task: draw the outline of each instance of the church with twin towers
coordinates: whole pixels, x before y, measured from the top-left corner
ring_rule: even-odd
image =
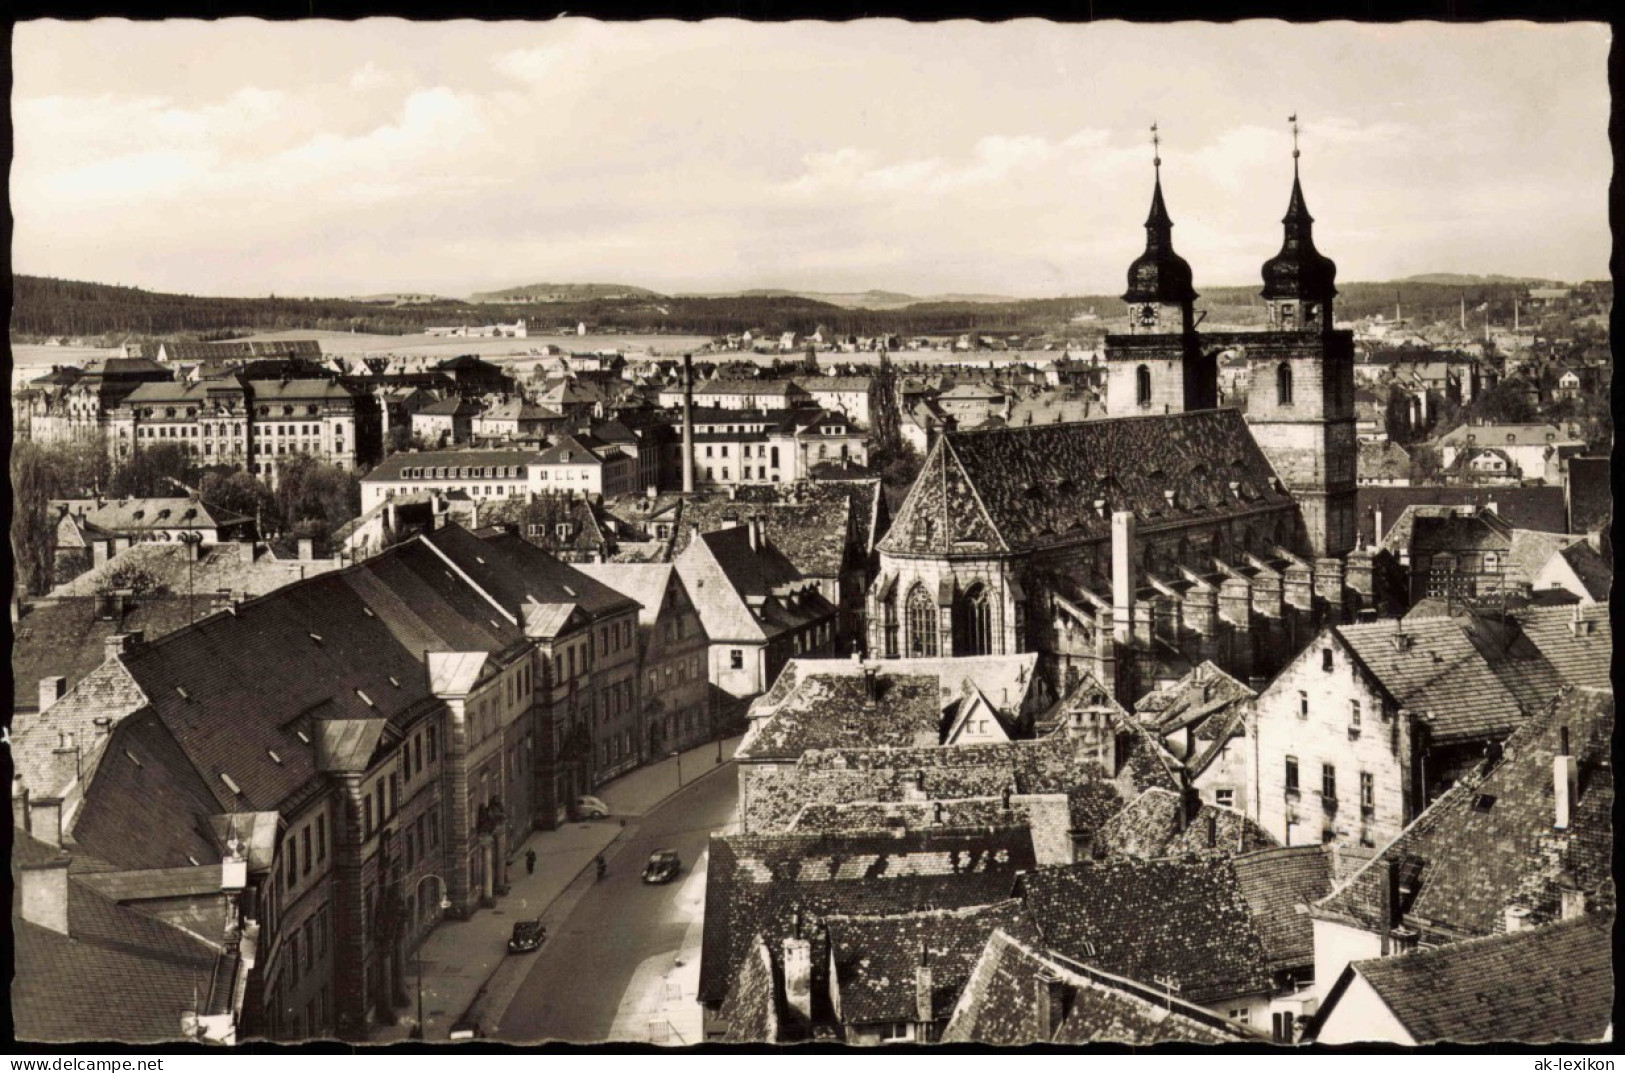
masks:
[[[1334,328],[1335,263],[1318,251],[1300,178],[1295,120],[1291,183],[1278,251],[1261,263],[1268,324],[1260,331],[1201,331],[1191,265],[1176,252],[1160,178],[1161,156],[1156,154],[1144,252],[1129,265],[1124,296],[1129,330],[1106,336],[1106,417],[1079,422],[946,432],[937,439],[879,549],[878,571],[867,597],[870,657],[898,658],[1039,652],[1061,683],[1090,672],[1125,701],[1207,659],[1242,679],[1270,676],[1323,625],[1349,620],[1373,603],[1372,552],[1356,547],[1356,454],[1352,333]],[[1244,356],[1251,375],[1245,410],[1221,405],[1217,373],[1220,354]]]

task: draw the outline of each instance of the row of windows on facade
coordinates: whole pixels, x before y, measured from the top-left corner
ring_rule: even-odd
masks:
[[[591,635],[583,642],[567,646],[564,651],[553,656],[553,671],[556,684],[576,678],[578,665],[577,652],[581,653],[579,668],[583,674],[592,668],[593,647]],[[597,635],[597,653],[600,658],[630,647],[633,643],[634,626],[629,618],[617,622],[600,626]]]
[[[1276,368],[1276,405],[1281,406],[1293,406],[1293,373],[1289,364],[1283,363]],[[1136,401],[1139,406],[1148,407],[1152,402],[1152,377],[1150,369],[1143,364],[1136,368]],[[1336,392],[1336,381],[1334,377],[1330,382]]]
[[[1327,804],[1335,806],[1337,799],[1337,778],[1335,764],[1322,763],[1321,795]],[[1285,759],[1285,790],[1288,795],[1295,796],[1301,792],[1298,757],[1288,755]],[[1374,776],[1368,772],[1359,772],[1360,804],[1363,810],[1373,810],[1375,801]]]
[[[200,408],[192,406],[183,408],[167,407],[163,408],[163,416],[167,418],[186,417],[198,417]],[[135,411],[135,416],[142,419],[154,419],[158,417],[157,408],[143,408]],[[298,411],[297,407],[292,405],[281,406],[279,416],[289,417],[295,416]],[[314,404],[305,405],[304,412],[306,416],[317,416],[321,414],[321,406]],[[272,416],[272,408],[268,406],[258,406],[255,411],[256,415],[262,417]]]
[[[661,670],[649,669],[646,675],[647,686],[650,697],[654,697],[660,688],[660,678],[663,671],[665,689],[676,685],[681,685],[691,680],[696,680],[704,677],[699,656],[694,655],[677,660],[666,662]]]

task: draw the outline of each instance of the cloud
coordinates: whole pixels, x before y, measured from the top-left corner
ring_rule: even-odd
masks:
[[[396,76],[380,67],[370,59],[361,67],[356,69],[349,78],[349,88],[355,92],[364,93],[395,85],[397,81]]]

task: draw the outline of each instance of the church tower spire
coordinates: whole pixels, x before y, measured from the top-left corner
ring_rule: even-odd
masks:
[[[1155,122],[1152,127],[1154,182],[1150,209],[1144,224],[1146,239],[1144,252],[1129,265],[1124,301],[1127,307],[1128,334],[1107,336],[1107,412],[1113,416],[1211,409],[1218,405],[1216,358],[1202,353],[1195,322],[1191,266],[1174,251],[1171,236],[1173,222],[1168,212],[1160,180],[1160,134]]]
[[[1340,556],[1355,546],[1357,445],[1354,414],[1353,333],[1333,329],[1336,265],[1317,250],[1299,173],[1298,127],[1296,115],[1289,118],[1293,135],[1294,182],[1283,226],[1282,250],[1263,265],[1264,296],[1269,312],[1269,328],[1246,348],[1250,374],[1246,415],[1255,439],[1299,504],[1302,526],[1299,536],[1303,549],[1317,558]]]
[[[1288,118],[1292,128],[1294,179],[1288,208],[1283,220],[1283,244],[1279,253],[1263,265],[1263,296],[1268,306],[1270,329],[1281,331],[1329,331],[1333,327],[1332,305],[1336,292],[1335,285],[1336,264],[1316,249],[1312,231],[1313,219],[1307,208],[1299,173],[1298,122],[1295,114]]]
[[[1193,303],[1197,296],[1193,289],[1191,267],[1173,249],[1171,234],[1173,223],[1167,209],[1160,181],[1160,134],[1154,122],[1151,128],[1154,153],[1154,188],[1150,209],[1144,225],[1146,232],[1145,251],[1129,266],[1127,290],[1122,298],[1128,306],[1130,332],[1187,332],[1193,329]]]

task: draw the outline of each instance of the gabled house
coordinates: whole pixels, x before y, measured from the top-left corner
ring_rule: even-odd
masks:
[[[1613,914],[1616,898],[1612,867],[1614,789],[1611,756],[1615,701],[1611,691],[1575,688],[1534,716],[1478,768],[1466,775],[1330,895],[1311,906],[1317,991],[1326,996],[1352,963],[1446,947],[1471,938],[1511,933],[1583,913]]]
[[[674,561],[693,599],[710,642],[710,682],[734,697],[747,698],[764,692],[789,660],[801,656],[834,655],[839,609],[763,535],[760,523],[753,519],[741,526],[698,535]]]
[[[1554,924],[1468,940],[1402,956],[1357,961],[1348,965],[1323,1001],[1312,1030],[1314,1042],[1331,1045],[1377,1041],[1410,1047],[1436,1043],[1471,1045],[1514,1041],[1523,1045],[1590,1043],[1611,1040],[1614,1007],[1613,914],[1586,914]]]

